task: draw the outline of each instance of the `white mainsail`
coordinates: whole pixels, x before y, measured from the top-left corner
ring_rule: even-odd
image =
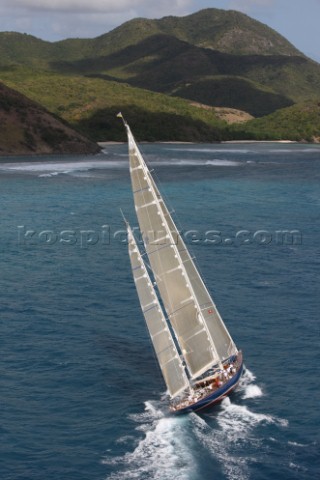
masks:
[[[129,254],[134,278],[141,306],[151,338],[160,367],[169,392],[172,398],[176,396],[189,386],[189,381],[186,375],[184,368],[167,323],[154,288],[130,227],[127,222],[128,242]]]
[[[127,131],[129,148],[130,170],[136,212],[146,251],[168,319],[173,329],[190,376],[193,380],[213,366],[219,364],[225,359],[236,353],[237,349],[216,308],[180,235],[144,160],[139,150],[128,125],[124,121]]]

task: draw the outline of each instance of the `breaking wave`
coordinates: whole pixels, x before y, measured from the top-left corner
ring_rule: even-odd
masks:
[[[225,148],[223,145],[219,148],[215,147],[211,148],[192,148],[188,147],[184,148],[166,148],[166,150],[171,151],[189,152],[202,153],[234,153],[245,154],[252,153],[252,150],[241,148]]]
[[[76,172],[85,172],[96,169],[110,169],[127,167],[127,163],[123,161],[103,160],[98,161],[87,161],[65,162],[44,162],[46,163],[34,162],[6,163],[0,164],[0,171],[8,173],[23,173],[38,174],[39,177],[46,177],[55,176],[61,174],[72,174]]]
[[[204,164],[211,166],[209,165],[216,166],[234,166],[243,165],[243,163],[242,162],[227,160],[214,159],[216,160],[212,160],[206,161],[206,163]]]
[[[52,177],[59,175],[79,175],[93,170],[128,169],[128,162],[126,158],[122,160],[106,160],[63,162],[34,162],[4,163],[0,164],[0,172],[20,174],[34,174],[41,178]],[[150,161],[150,165],[159,167],[164,166],[197,166],[201,167],[205,166],[228,167],[242,165],[241,162],[220,159],[206,160],[182,160],[178,159],[166,160],[155,159]]]
[[[207,166],[233,166],[244,165],[244,163],[242,162],[232,160],[220,159],[215,159],[210,160],[198,159],[199,160],[191,159],[178,159],[166,160],[162,161],[160,160],[156,160],[149,162],[151,165],[158,166],[202,166],[200,167]]]

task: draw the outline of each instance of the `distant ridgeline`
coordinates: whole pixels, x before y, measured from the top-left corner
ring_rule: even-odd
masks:
[[[134,127],[138,140],[211,141],[239,139],[317,141],[320,135],[320,65],[306,57],[283,37],[267,26],[239,12],[214,9],[206,9],[185,17],[166,17],[159,20],[134,19],[106,34],[93,39],[70,39],[53,43],[47,42],[28,35],[11,32],[0,33],[0,81],[35,101],[60,118],[78,132],[94,141],[125,140],[123,130],[115,115],[120,109]],[[7,116],[5,106],[0,103],[0,116]],[[2,131],[0,126],[1,144],[3,148]]]

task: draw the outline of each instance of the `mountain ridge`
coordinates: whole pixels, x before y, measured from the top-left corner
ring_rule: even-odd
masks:
[[[197,46],[166,34],[157,34],[109,55],[70,62],[52,62],[51,68],[59,72],[94,76],[128,83],[133,86],[184,98],[213,106],[221,106],[243,110],[255,116],[261,116],[271,113],[277,109],[286,107],[298,102],[320,96],[320,67],[305,57],[296,55],[237,55]],[[242,102],[241,98],[236,98],[237,86],[239,82],[241,92],[247,100]],[[233,93],[230,89],[231,80],[235,88]],[[216,85],[218,80],[219,88],[215,90]],[[222,77],[226,80],[224,89],[224,83]]]
[[[158,19],[135,18],[96,38],[97,46],[97,55],[112,53],[144,39],[158,33],[170,35],[199,47],[210,48],[229,53],[244,54],[260,54],[304,55],[286,39],[277,32],[266,25],[240,12],[213,8],[208,8],[182,17],[168,16]],[[250,30],[250,39],[246,41],[248,34]],[[123,40],[130,37],[129,41]]]
[[[183,17],[167,16],[156,20],[139,18],[128,21],[111,31],[92,39],[71,38],[55,42],[48,42],[29,35],[12,32],[0,33],[0,81],[35,100],[94,140],[114,140],[122,138],[119,130],[112,125],[112,116],[122,107],[132,109],[131,117],[137,125],[140,138],[146,140],[180,140],[209,141],[229,140],[233,138],[269,138],[268,124],[274,136],[277,121],[292,116],[317,125],[317,109],[301,107],[300,117],[292,107],[305,103],[318,104],[320,97],[320,65],[303,54],[282,36],[269,27],[239,12],[216,9],[205,9]],[[246,112],[233,118],[247,118],[250,129],[243,122],[240,128],[232,127],[222,120],[233,117],[216,115],[216,109],[235,109]],[[312,128],[303,129],[297,124],[297,138],[311,137]],[[289,108],[285,116],[265,117]],[[290,122],[290,135],[294,138],[294,122]],[[256,123],[252,116],[267,119]],[[201,105],[201,112],[191,105]]]
[[[69,38],[53,42],[43,40],[32,35],[13,32],[0,32],[0,65],[4,61],[4,57],[8,54],[8,49],[22,64],[28,57],[25,51],[33,45],[36,49],[44,61],[49,52],[53,58],[71,60],[106,55],[122,49],[155,34],[160,33],[170,35],[196,46],[214,49],[227,53],[244,54],[259,54],[264,55],[273,54],[306,56],[277,32],[266,25],[240,12],[213,8],[209,8],[181,17],[169,16],[157,19],[136,18],[128,21],[108,32],[93,38]],[[17,47],[16,43],[17,39],[24,40],[21,51]]]

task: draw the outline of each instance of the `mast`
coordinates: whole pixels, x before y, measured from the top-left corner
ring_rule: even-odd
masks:
[[[169,213],[160,193],[138,148],[128,125],[124,122],[127,131],[129,148],[130,171],[136,211],[146,250],[168,318],[171,324],[186,362],[191,378],[196,378],[213,365],[221,363],[224,359],[237,352],[236,347],[217,310]]]
[[[180,393],[188,387],[190,387],[189,381],[187,377],[180,357],[171,334],[154,288],[129,224],[126,221],[128,237],[128,247],[132,270],[141,306],[155,351],[163,376],[169,392],[172,398],[176,397]]]

